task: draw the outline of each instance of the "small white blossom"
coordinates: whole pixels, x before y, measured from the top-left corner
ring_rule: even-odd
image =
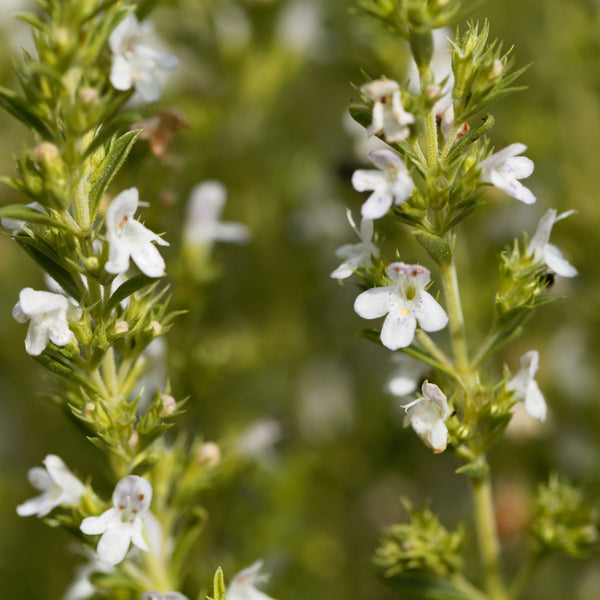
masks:
[[[451,414],[446,397],[437,385],[425,381],[422,386],[422,392],[423,396],[405,406],[406,414],[404,422],[404,427],[412,426],[416,433],[435,454],[441,453],[446,449],[448,432],[445,422]]]
[[[100,561],[95,553],[85,545],[80,552],[88,558],[88,562],[77,566],[75,569],[75,577],[65,592],[62,600],[84,600],[90,598],[96,593],[97,589],[90,581],[91,575],[95,573],[110,573],[114,568]]]
[[[393,143],[402,141],[410,135],[409,125],[415,122],[414,116],[403,108],[398,82],[388,79],[376,79],[362,86],[361,91],[373,102],[372,123],[367,129],[367,135],[371,136],[382,131],[387,142]]]
[[[351,276],[354,272],[364,265],[368,267],[372,266],[371,256],[379,257],[379,249],[371,242],[374,232],[373,219],[363,218],[361,222],[360,231],[357,227],[352,217],[351,211],[347,209],[347,218],[352,228],[358,236],[361,242],[357,244],[345,244],[336,250],[336,256],[345,261],[331,273],[331,278],[342,279]]]
[[[352,185],[356,191],[372,191],[372,193],[362,206],[361,211],[363,218],[376,219],[383,217],[393,204],[400,205],[406,201],[414,188],[414,184],[408,173],[402,159],[394,152],[387,149],[373,150],[369,155],[369,159],[379,170],[366,170],[362,169],[355,171],[352,177]]]
[[[77,506],[85,490],[84,486],[68,469],[60,457],[53,455],[47,455],[43,462],[45,468],[35,467],[28,471],[28,480],[35,489],[42,492],[42,494],[27,501],[17,507],[18,516],[27,516],[36,515],[42,518],[58,506]]]
[[[430,280],[430,271],[423,266],[394,262],[387,267],[387,274],[394,284],[388,286],[372,288],[360,294],[355,300],[354,309],[359,316],[366,319],[374,319],[387,315],[381,330],[381,340],[383,345],[392,350],[409,346],[414,338],[417,322],[424,331],[437,331],[444,328],[449,320],[445,311],[425,289]]]
[[[160,593],[155,591],[144,592],[141,596],[141,600],[188,600],[186,596],[178,592],[169,592],[165,594]]]
[[[220,181],[208,180],[195,186],[192,191],[188,203],[188,212],[183,235],[186,244],[210,247],[216,241],[221,241],[235,243],[247,243],[250,239],[250,233],[247,227],[243,224],[235,222],[223,222],[219,220],[226,201],[227,193],[225,186]]]
[[[249,567],[236,574],[228,587],[226,594],[227,600],[273,600],[273,598],[256,589],[255,584],[268,580],[268,576],[258,573],[262,567],[263,562],[259,560]]]
[[[392,361],[397,365],[387,382],[386,387],[387,391],[395,396],[402,397],[413,393],[418,387],[419,382],[423,380],[424,376],[430,371],[430,366],[408,355],[401,353],[396,353],[392,355]]]
[[[106,212],[107,240],[109,244],[109,256],[105,268],[109,273],[122,274],[128,270],[131,258],[142,272],[149,277],[162,277],[165,272],[165,263],[157,248],[153,245],[155,241],[158,245],[168,246],[168,243],[133,218],[139,204],[139,196],[138,191],[135,187],[123,191],[113,199]]]
[[[159,70],[169,70],[175,68],[178,63],[176,57],[159,51],[148,45],[145,40],[153,27],[148,23],[140,24],[134,14],[129,13],[117,26],[110,35],[109,44],[113,55],[113,59],[110,76],[110,80],[115,89],[123,91],[128,90],[134,87],[145,102],[152,102],[158,100],[161,93],[161,87],[157,74]]]
[[[513,391],[515,399],[524,401],[526,410],[530,416],[543,422],[546,420],[547,412],[547,408],[546,403],[537,383],[534,378],[538,369],[539,361],[539,353],[534,349],[523,354],[520,358],[520,369],[514,377],[507,383],[506,388],[509,391]]]
[[[69,328],[67,317],[67,313],[69,309],[69,303],[66,297],[60,294],[44,291],[38,291],[31,288],[24,288],[19,295],[19,300],[13,309],[12,316],[19,323],[30,321],[25,341],[26,352],[35,357],[42,353],[50,341],[59,346],[65,346],[71,342],[73,335]]]
[[[116,565],[124,559],[131,542],[143,551],[150,552],[149,548],[143,537],[143,516],[148,510],[152,497],[152,488],[149,482],[142,477],[131,475],[125,477],[118,482],[112,495],[113,508],[109,509],[99,516],[88,517],[83,520],[80,526],[82,532],[88,535],[102,534],[97,549],[98,558],[109,565]]]
[[[527,247],[527,255],[533,257],[534,261],[544,263],[554,272],[559,276],[568,277],[575,277],[578,273],[577,269],[570,264],[564,257],[559,249],[554,245],[549,243],[549,240],[553,225],[557,222],[569,216],[575,212],[571,210],[557,215],[556,209],[549,209],[541,219],[534,235]]]
[[[491,184],[523,203],[532,204],[536,201],[535,195],[517,180],[529,177],[534,172],[534,163],[528,157],[518,156],[528,148],[522,143],[515,143],[488,157],[480,163],[481,175],[481,181]]]

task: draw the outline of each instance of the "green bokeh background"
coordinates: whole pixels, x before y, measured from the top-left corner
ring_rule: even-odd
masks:
[[[169,160],[158,161],[141,141],[113,185],[113,193],[135,184],[150,207],[144,215],[148,227],[163,232],[172,246],[165,251],[175,307],[188,309],[168,335],[168,368],[175,397],[190,396],[187,414],[179,420],[178,431],[222,442],[227,455],[241,431],[261,418],[278,421],[282,436],[265,460],[227,461],[223,476],[201,501],[211,516],[190,565],[189,594],[208,584],[218,564],[229,576],[261,557],[273,576],[265,590],[277,600],[393,598],[370,564],[381,528],[404,517],[397,497],[405,494],[417,502],[429,501],[449,525],[471,515],[466,479],[452,474],[458,463],[450,453],[434,457],[403,424],[398,402],[383,391],[391,367],[389,352],[355,335],[366,324],[353,313],[354,284],[334,281],[328,275],[337,266],[334,249],[353,238],[343,212],[348,205],[356,215],[364,198],[350,187],[351,171],[365,165],[342,118],[365,72],[400,79],[406,74],[407,49],[361,17],[351,15],[347,0],[160,1],[153,18],[164,44],[182,61],[178,72],[167,80],[162,106],[173,106],[184,114],[191,127],[177,133]],[[496,148],[518,141],[525,143],[537,169],[527,183],[539,198],[533,208],[491,191],[489,204],[461,227],[459,271],[469,334],[476,340],[484,333],[491,309],[496,273],[495,255],[523,229],[531,232],[547,207],[579,212],[557,226],[552,239],[581,273],[575,280],[557,280],[551,292],[566,298],[544,307],[529,321],[527,335],[506,350],[495,367],[499,373],[503,360],[515,371],[520,353],[535,347],[541,352],[538,380],[550,407],[550,422],[533,436],[509,439],[490,456],[498,475],[497,489],[512,484],[510,498],[522,508],[538,482],[556,469],[581,482],[598,499],[600,490],[598,373],[600,216],[600,3],[596,0],[489,0],[474,11],[474,18],[490,18],[491,34],[514,46],[518,66],[533,63],[521,81],[529,88],[491,108],[497,120],[492,136]],[[59,453],[80,477],[90,476],[99,489],[105,486],[93,450],[61,413],[42,399],[49,379],[23,350],[24,328],[9,317],[21,287],[42,288],[42,276],[9,238],[0,236],[0,315],[4,315],[0,351],[0,579],[3,596],[15,600],[60,598],[80,558],[70,552],[68,535],[16,515],[15,506],[33,494],[24,475],[48,453]],[[208,282],[193,281],[181,260],[181,234],[188,194],[195,184],[206,179],[221,179],[230,190],[225,219],[245,222],[253,232],[253,242],[244,247],[217,245],[214,250],[215,275]],[[526,595],[529,600],[555,600],[567,594],[574,600],[597,600],[600,596],[600,562],[549,559],[537,573]],[[21,46],[30,44],[26,27],[8,18],[8,3],[0,9],[0,82],[15,89],[11,66]],[[0,174],[13,175],[11,156],[30,142],[23,127],[0,113]],[[346,398],[346,411],[323,427],[306,425],[302,397]],[[397,246],[404,260],[431,265],[400,225],[377,223],[390,259]],[[507,569],[516,569],[523,555],[518,539],[506,542]],[[295,8],[296,33],[282,30],[282,20]],[[22,201],[4,186],[1,202]],[[293,36],[312,31],[305,46]],[[313,13],[313,25],[300,17]]]

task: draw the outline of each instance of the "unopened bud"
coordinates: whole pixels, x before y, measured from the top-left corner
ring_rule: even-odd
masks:
[[[431,100],[432,100],[439,97],[442,91],[442,87],[438,84],[431,84],[426,87],[426,97]]]
[[[95,412],[95,404],[91,402],[90,402],[85,405],[84,411],[84,415],[86,419],[91,420],[94,418]]]
[[[166,416],[171,414],[175,411],[176,407],[176,401],[174,397],[167,394],[161,396],[162,407],[161,416]]]
[[[200,448],[198,454],[198,458],[199,462],[204,463],[209,467],[215,467],[221,460],[221,451],[218,445],[214,442],[204,442]]]
[[[139,441],[139,436],[137,430],[133,430],[133,431],[127,443],[127,444],[130,449],[130,450],[134,451]]]
[[[98,101],[99,97],[99,92],[95,88],[89,87],[83,87],[79,92],[79,98],[83,105],[90,105],[94,104]]]
[[[114,335],[119,335],[125,333],[129,330],[129,326],[127,321],[122,320],[118,320],[115,324],[113,331]]]
[[[98,257],[94,256],[90,256],[86,258],[85,257],[84,263],[86,270],[90,273],[96,273],[100,267],[100,263]]]
[[[496,58],[493,62],[492,68],[489,75],[490,79],[496,78],[496,77],[500,76],[503,70],[503,65],[501,60]]]
[[[40,166],[47,167],[49,166],[59,157],[60,153],[58,147],[53,143],[45,141],[37,143],[34,149],[34,156],[36,161]]]
[[[162,330],[162,326],[161,325],[158,321],[154,320],[148,325],[148,330],[152,333],[154,337],[158,337],[160,334]]]

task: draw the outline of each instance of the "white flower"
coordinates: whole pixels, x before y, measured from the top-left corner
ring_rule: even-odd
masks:
[[[371,241],[373,236],[374,228],[372,219],[363,218],[361,222],[360,231],[357,227],[352,217],[351,211],[347,209],[347,217],[351,226],[361,241],[359,244],[345,244],[336,250],[336,256],[345,261],[331,273],[331,278],[342,279],[350,276],[363,265],[370,267],[372,266],[371,256],[379,257],[379,250]]]
[[[210,247],[216,241],[221,241],[235,243],[247,243],[250,239],[250,233],[247,227],[243,224],[235,222],[223,222],[219,220],[226,201],[227,193],[225,186],[221,182],[214,180],[208,180],[195,186],[192,191],[188,203],[187,217],[183,236],[186,243],[194,246],[198,245]]]
[[[517,180],[529,177],[533,172],[535,163],[526,157],[518,155],[524,152],[527,147],[520,143],[515,143],[488,157],[480,163],[481,175],[481,181],[491,184],[518,200],[527,204],[534,204],[537,197]]]
[[[549,240],[552,228],[555,223],[569,216],[575,212],[571,210],[557,215],[556,209],[549,209],[541,219],[534,235],[527,247],[527,255],[533,257],[534,261],[544,263],[559,276],[568,277],[575,277],[578,273],[577,269],[570,264],[564,257],[559,249],[554,245],[549,243]]]
[[[418,387],[419,383],[429,371],[430,367],[421,361],[402,353],[396,353],[392,355],[392,360],[396,365],[395,369],[388,380],[386,386],[387,391],[395,396],[402,397],[413,393]]]
[[[361,91],[373,102],[372,123],[367,129],[367,135],[377,134],[382,131],[387,142],[393,143],[402,141],[410,135],[409,125],[415,122],[414,116],[403,109],[398,82],[387,79],[376,79],[362,86]]]
[[[186,596],[178,592],[169,592],[165,594],[161,594],[155,591],[150,591],[142,593],[141,600],[188,600]]]
[[[116,565],[124,559],[131,542],[143,551],[150,551],[142,535],[143,523],[142,518],[149,508],[152,496],[152,488],[149,482],[142,477],[131,475],[125,477],[118,482],[113,493],[112,499],[114,507],[106,511],[101,516],[87,517],[82,521],[80,528],[83,533],[90,535],[102,534],[97,549],[98,558],[109,565]]]
[[[19,300],[13,309],[12,314],[13,318],[20,323],[30,321],[25,341],[26,352],[35,357],[42,353],[50,341],[59,346],[65,346],[71,342],[73,335],[69,328],[67,317],[69,303],[66,297],[60,294],[44,291],[38,291],[31,288],[24,288],[19,295]]]
[[[86,546],[81,548],[81,553],[88,558],[88,562],[77,566],[75,569],[75,577],[65,592],[62,600],[83,600],[91,597],[96,593],[97,589],[90,581],[90,576],[95,573],[110,573],[113,569],[113,567],[102,562],[98,559],[97,555]]]
[[[227,600],[273,600],[271,597],[256,589],[255,584],[265,581],[268,577],[263,574],[258,574],[261,568],[263,563],[259,560],[249,567],[236,574],[228,587],[226,594]]]
[[[354,189],[360,192],[365,191],[373,191],[361,208],[362,217],[370,219],[377,219],[384,216],[393,204],[400,205],[406,201],[414,188],[414,184],[408,173],[402,159],[394,152],[387,149],[373,150],[369,155],[371,162],[378,167],[379,171],[359,169],[353,173],[352,182]]]
[[[118,90],[130,90],[133,86],[145,102],[154,102],[160,97],[161,89],[157,74],[160,69],[167,70],[175,68],[178,63],[176,57],[159,51],[147,45],[144,40],[151,31],[151,25],[147,23],[140,24],[134,14],[129,13],[117,26],[110,35],[109,43],[113,56],[110,78],[112,85]]]
[[[435,454],[441,453],[446,449],[448,432],[445,422],[451,414],[446,397],[437,385],[425,381],[422,386],[422,397],[405,406],[406,414],[404,422],[405,427],[411,425],[416,433]]]
[[[444,328],[448,321],[448,316],[437,302],[425,289],[430,280],[430,271],[422,266],[395,262],[388,266],[387,273],[394,285],[372,288],[359,295],[355,300],[354,309],[359,316],[366,319],[374,319],[387,315],[381,330],[381,340],[384,346],[392,350],[409,346],[414,338],[417,322],[424,331],[437,331]]]
[[[130,257],[142,272],[149,277],[160,277],[164,275],[165,269],[165,263],[158,250],[153,244],[153,241],[160,245],[168,246],[168,243],[133,218],[139,204],[139,197],[137,188],[131,188],[122,192],[113,199],[106,212],[107,240],[109,244],[109,256],[105,268],[109,273],[122,274],[129,269]]]
[[[36,515],[41,518],[58,506],[77,506],[85,490],[84,486],[68,469],[60,457],[53,455],[47,455],[43,461],[45,468],[35,467],[28,471],[28,480],[34,488],[42,492],[42,494],[25,502],[17,507],[18,516],[27,516]]]
[[[515,399],[524,401],[526,410],[530,416],[543,422],[545,421],[547,413],[547,407],[544,398],[534,377],[538,369],[539,361],[539,353],[534,349],[523,354],[520,358],[520,369],[514,377],[507,383],[506,388],[509,391],[513,391]]]

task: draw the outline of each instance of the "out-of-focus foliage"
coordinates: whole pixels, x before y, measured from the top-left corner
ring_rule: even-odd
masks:
[[[363,198],[350,188],[351,171],[366,163],[365,137],[351,126],[345,110],[365,76],[406,78],[409,54],[396,40],[364,18],[349,14],[354,3],[344,0],[171,0],[160,2],[152,18],[164,42],[182,64],[166,81],[164,102],[182,114],[190,127],[175,133],[168,156],[158,157],[140,140],[113,185],[112,194],[135,184],[150,205],[145,218],[154,231],[163,231],[171,246],[166,255],[175,309],[186,309],[167,337],[170,382],[174,397],[190,397],[178,426],[224,442],[227,475],[204,498],[209,517],[189,568],[190,589],[209,584],[217,566],[222,565],[226,578],[262,556],[274,576],[267,593],[282,600],[395,597],[376,577],[370,559],[382,527],[403,518],[398,496],[435,498],[432,508],[451,523],[469,512],[465,478],[447,476],[456,466],[451,456],[432,457],[413,434],[402,428],[402,410],[382,389],[391,366],[383,349],[353,335],[363,326],[351,309],[357,290],[328,278],[337,264],[333,250],[353,237],[344,215],[345,205],[357,211]],[[504,358],[514,371],[521,352],[537,347],[543,356],[538,379],[550,407],[549,423],[535,430],[518,429],[490,458],[500,473],[497,509],[507,551],[515,568],[519,565],[519,537],[534,514],[528,490],[556,465],[571,478],[593,477],[599,470],[598,333],[599,176],[600,100],[600,4],[593,0],[508,0],[480,5],[474,16],[489,19],[492,36],[514,46],[517,66],[533,63],[521,80],[529,89],[494,105],[497,149],[517,140],[525,143],[537,169],[528,183],[539,199],[532,211],[502,196],[464,225],[470,245],[457,248],[468,331],[476,337],[494,309],[494,256],[525,228],[531,233],[546,207],[578,210],[552,236],[581,274],[574,280],[558,279],[551,293],[569,297],[538,310],[527,335]],[[0,376],[3,417],[0,423],[0,524],[0,575],[4,595],[15,599],[60,598],[79,558],[70,554],[64,538],[35,521],[17,518],[14,507],[30,493],[24,473],[48,452],[60,452],[79,475],[92,471],[94,449],[80,440],[43,396],[47,386],[41,369],[33,369],[23,350],[23,330],[8,317],[22,287],[42,285],[40,273],[5,235],[0,238],[0,310],[3,315]],[[218,272],[186,267],[181,240],[188,196],[195,184],[205,179],[221,179],[229,189],[225,219],[247,223],[254,240],[244,247],[214,245]],[[562,599],[565,589],[576,599],[592,600],[600,596],[598,562],[553,564],[550,558],[537,573],[526,597],[532,600]],[[20,46],[31,48],[27,30],[7,14],[29,3],[12,0],[0,5],[0,84],[16,89],[11,67]],[[11,154],[20,152],[24,130],[5,114],[1,115],[0,173],[13,175]],[[383,235],[401,248],[402,260],[417,262],[427,255],[394,224]],[[2,204],[23,201],[3,185]],[[94,485],[103,486],[103,474],[94,472]],[[139,108],[148,119],[153,108]]]

